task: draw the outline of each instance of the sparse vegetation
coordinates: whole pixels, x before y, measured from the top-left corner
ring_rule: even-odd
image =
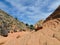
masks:
[[[33,30],[34,30],[34,26],[32,25],[30,25],[30,29]]]
[[[0,13],[0,30],[2,30],[2,32],[7,32],[7,29],[9,33],[11,29],[12,30],[15,32],[18,30],[25,29],[25,30],[29,27],[25,27],[27,26],[22,22],[21,22],[16,18],[14,18],[5,12],[1,10],[0,11],[1,15]],[[7,28],[3,30],[1,28]],[[16,28],[16,29],[15,30],[15,28]]]
[[[28,26],[30,25],[26,23],[26,26]]]
[[[5,37],[9,36],[8,35],[8,30],[1,30],[1,35]]]
[[[18,20],[17,17],[14,19]]]
[[[35,27],[32,25],[30,25],[26,23],[26,25],[31,31],[35,30]]]
[[[16,32],[18,31],[14,29],[14,32]]]

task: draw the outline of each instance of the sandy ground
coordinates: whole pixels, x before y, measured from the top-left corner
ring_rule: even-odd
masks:
[[[6,37],[0,37],[0,45],[60,45],[60,23],[58,19],[53,19],[55,20],[51,20],[47,22],[43,25],[43,29],[38,30],[40,31],[33,32],[35,31],[31,32],[18,32],[10,34],[9,35],[6,39]]]
[[[23,36],[28,34],[30,32],[22,32],[24,31],[21,32],[9,33],[8,37],[6,37],[0,36],[0,45],[4,45],[3,44],[5,45],[5,43],[9,42],[9,41],[17,39],[23,37]]]

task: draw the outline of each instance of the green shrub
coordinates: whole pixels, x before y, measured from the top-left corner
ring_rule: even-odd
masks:
[[[26,23],[26,26],[28,26],[30,25]]]
[[[33,30],[35,29],[33,25],[29,25],[31,26],[29,27],[32,31]]]

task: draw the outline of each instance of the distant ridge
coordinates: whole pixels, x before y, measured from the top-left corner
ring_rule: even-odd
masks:
[[[4,28],[9,31],[11,30],[12,31],[17,30],[15,31],[27,30],[28,29],[24,23],[19,21],[16,19],[15,19],[7,13],[0,9],[0,27],[1,31],[3,27]],[[2,27],[2,28],[1,29],[1,27]]]

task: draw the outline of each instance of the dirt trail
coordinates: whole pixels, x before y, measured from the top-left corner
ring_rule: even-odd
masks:
[[[9,33],[8,37],[6,37],[0,36],[0,45],[5,45],[5,43],[11,42],[9,41],[14,41],[19,38],[20,38],[29,33],[30,32],[16,32],[14,33]],[[9,43],[9,44],[10,44],[11,43]]]
[[[40,31],[35,32],[31,32],[26,34],[24,32],[25,35],[20,38],[13,38],[5,43],[4,45],[60,45],[60,22],[59,22],[60,19],[58,17],[57,19],[51,20],[47,22],[43,25],[43,29],[38,30]],[[14,37],[15,35],[15,37],[20,34],[17,33],[14,35],[15,34],[11,35],[11,37]],[[10,39],[10,35],[9,37]],[[59,20],[58,20],[58,19],[59,19]]]

